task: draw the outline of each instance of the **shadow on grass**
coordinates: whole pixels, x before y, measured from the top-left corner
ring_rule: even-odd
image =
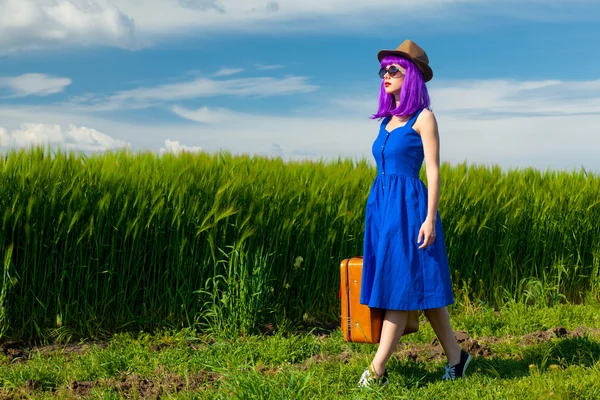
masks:
[[[494,377],[505,378],[516,378],[530,375],[530,366],[533,365],[541,371],[547,370],[550,365],[555,364],[562,368],[573,366],[590,367],[600,360],[600,343],[588,337],[574,337],[547,342],[523,348],[517,356],[508,359],[499,357],[477,360],[474,366],[479,373]]]
[[[475,357],[469,365],[467,376],[475,374],[483,375],[501,379],[510,379],[526,377],[531,375],[531,366],[540,372],[544,372],[553,364],[563,368],[571,366],[591,367],[600,360],[600,343],[588,337],[573,337],[546,342],[521,348],[512,356]],[[442,367],[433,371],[423,363],[403,360],[388,366],[388,373],[401,376],[406,387],[418,387],[439,381],[444,372]]]

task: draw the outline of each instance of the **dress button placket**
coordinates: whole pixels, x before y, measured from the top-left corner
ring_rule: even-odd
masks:
[[[389,137],[390,132],[387,132],[385,140],[383,145],[382,146],[382,153],[381,151],[382,157],[382,175],[385,175],[385,159],[384,154],[385,146]],[[382,189],[385,189],[385,187],[383,183],[382,185]]]

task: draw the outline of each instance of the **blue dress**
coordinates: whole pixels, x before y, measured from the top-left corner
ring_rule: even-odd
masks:
[[[452,287],[441,221],[438,213],[436,225],[436,238],[433,244],[424,249],[419,249],[418,236],[420,228],[426,217],[428,199],[427,188],[418,176],[425,156],[420,134],[413,129],[413,125],[422,110],[418,110],[404,125],[389,132],[385,128],[391,117],[385,118],[381,124],[379,134],[373,144],[372,151],[377,164],[378,173],[372,185],[366,204],[362,282],[360,302],[374,308],[401,310],[421,310],[446,306],[453,303]]]

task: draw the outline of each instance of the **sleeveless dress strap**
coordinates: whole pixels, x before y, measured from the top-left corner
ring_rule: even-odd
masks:
[[[418,117],[423,110],[424,109],[420,109],[414,113],[406,124],[407,126],[412,127],[416,121]]]

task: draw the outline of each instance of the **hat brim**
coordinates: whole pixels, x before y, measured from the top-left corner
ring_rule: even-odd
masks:
[[[380,63],[384,57],[389,56],[397,56],[405,58],[413,62],[420,69],[423,74],[424,81],[426,82],[430,81],[433,77],[433,71],[429,65],[414,58],[407,53],[396,50],[382,50],[378,53],[377,57]]]

